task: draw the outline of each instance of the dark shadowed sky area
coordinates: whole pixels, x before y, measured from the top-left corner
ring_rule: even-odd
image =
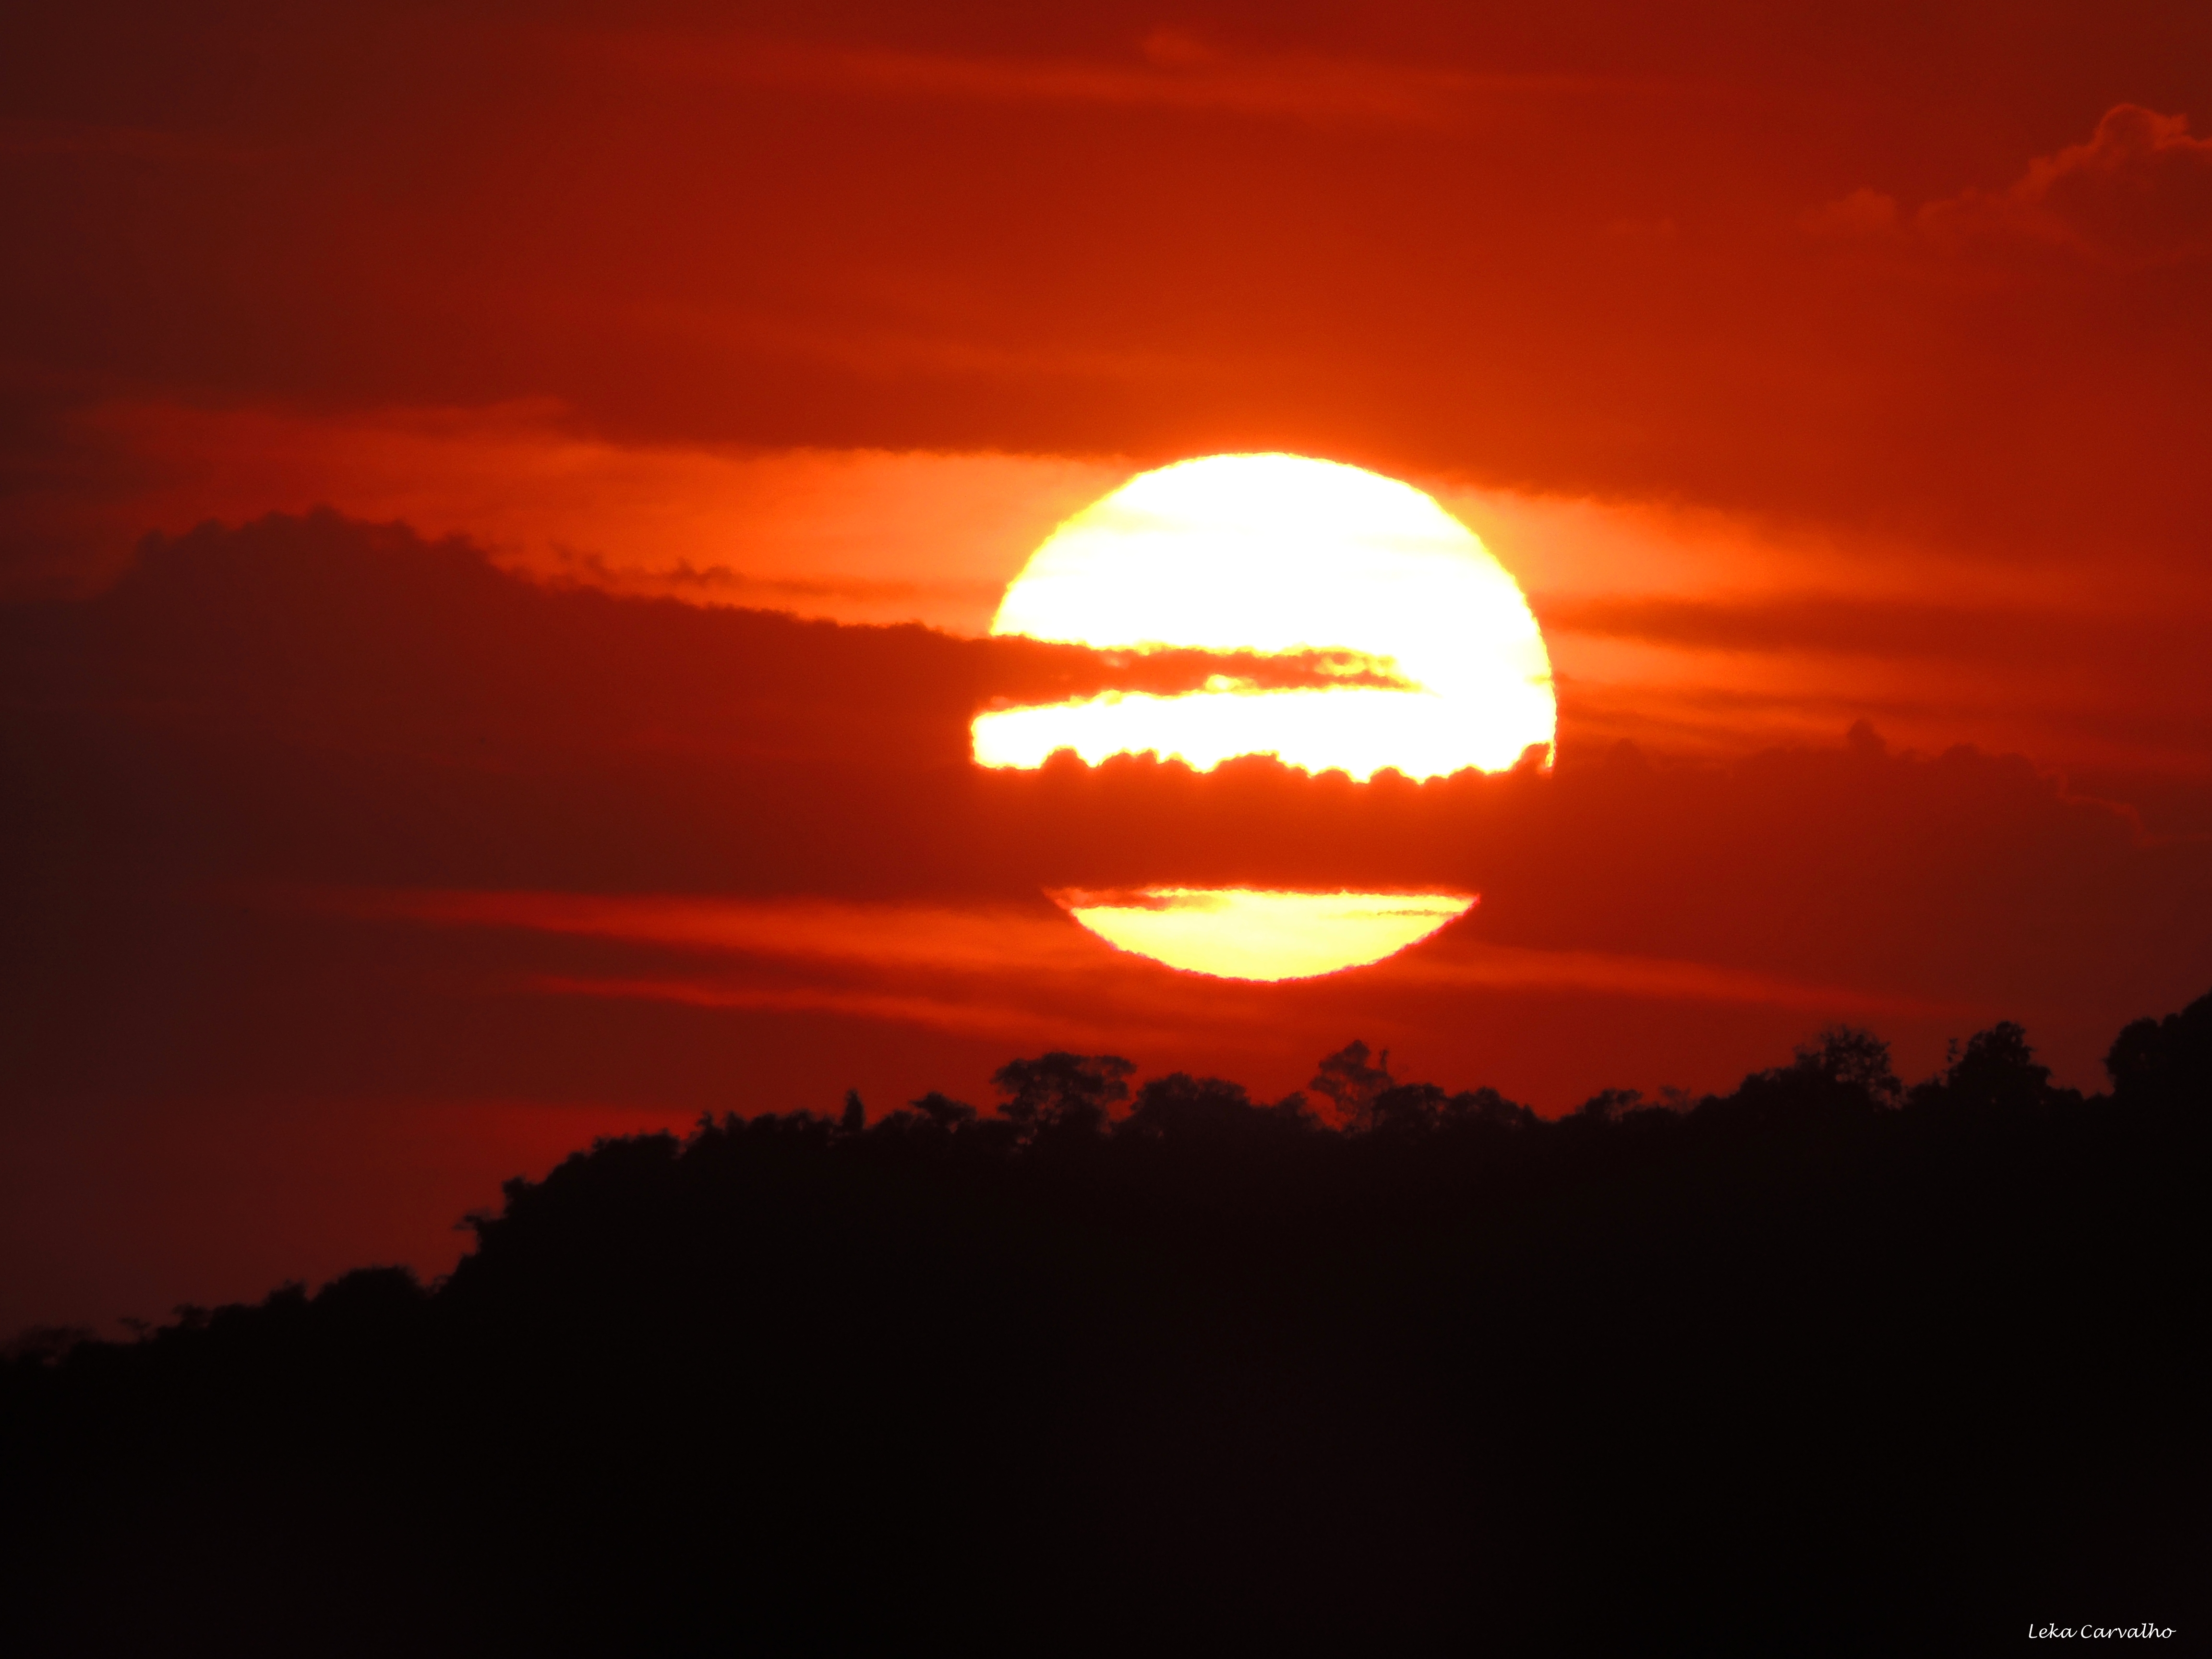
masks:
[[[2200,5],[1559,6],[112,5],[89,1],[15,21],[0,66],[0,903],[1,1325],[160,1315],[377,1260],[449,1267],[455,1218],[596,1134],[864,1097],[877,1112],[933,1087],[979,1100],[1001,1060],[1062,1047],[1291,1090],[1350,1037],[1390,1048],[1400,1076],[1496,1088],[1553,1115],[1605,1086],[1721,1088],[1838,1019],[1887,1035],[1909,1077],[1997,1018],[2021,1020],[2062,1081],[2092,1088],[2118,1026],[2212,988],[2212,11]],[[1002,774],[969,764],[968,721],[994,702],[1199,685],[1218,661],[1134,662],[984,635],[1001,588],[1057,521],[1141,470],[1196,454],[1280,448],[1417,483],[1476,529],[1529,593],[1558,673],[1560,743],[1552,771],[1355,784],[1248,758],[1201,776],[1143,757]],[[1376,968],[1275,987],[1200,979],[1107,948],[1043,892],[1165,884],[1479,891],[1469,917]]]

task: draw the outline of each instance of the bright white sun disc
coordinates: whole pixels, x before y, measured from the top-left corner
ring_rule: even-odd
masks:
[[[991,631],[1120,651],[1175,648],[1256,653],[1343,653],[1387,669],[1396,683],[1263,690],[1219,680],[1182,696],[1115,692],[1050,706],[991,711],[973,722],[974,757],[987,767],[1034,768],[1063,748],[1095,765],[1116,754],[1151,752],[1206,770],[1235,756],[1266,754],[1314,773],[1338,768],[1361,780],[1389,767],[1415,779],[1507,768],[1553,743],[1557,714],[1548,659],[1535,619],[1515,580],[1468,529],[1419,489],[1358,468],[1283,454],[1214,456],[1144,473],[1061,525],[1007,589]],[[1377,962],[1432,933],[1473,907],[1471,896],[1158,887],[1133,894],[1057,896],[1079,922],[1119,948],[1186,970],[1255,981],[1299,979]]]
[[[991,630],[1115,650],[1176,647],[1267,653],[1347,650],[1389,663],[1409,689],[1205,690],[1175,696],[1116,693],[1053,706],[985,713],[973,723],[975,758],[985,766],[1034,767],[1063,747],[1095,764],[1115,753],[1151,751],[1206,769],[1235,755],[1267,753],[1313,772],[1337,767],[1360,779],[1389,767],[1416,778],[1507,768],[1554,738],[1556,709],[1545,642],[1518,585],[1469,530],[1414,487],[1355,467],[1283,454],[1215,456],[1146,472],[1066,521],[1039,549],[1006,593]]]

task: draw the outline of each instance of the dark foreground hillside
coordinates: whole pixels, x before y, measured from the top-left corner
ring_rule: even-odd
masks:
[[[1048,1654],[1152,1650],[1963,1652],[2017,1640],[2025,1624],[2160,1626],[2200,1639],[2212,1520],[2205,1328],[2212,997],[2116,1043],[2109,1097],[2054,1091],[2012,1026],[1977,1036],[1942,1077],[1905,1093],[1873,1040],[1841,1031],[1727,1097],[1656,1109],[1614,1097],[1551,1125],[1495,1097],[1397,1085],[1357,1046],[1324,1063],[1325,1129],[1301,1099],[1260,1108],[1232,1085],[1170,1076],[1127,1096],[1123,1062],[1057,1054],[1007,1067],[995,1117],[934,1097],[872,1124],[796,1115],[601,1145],[509,1194],[451,1279],[428,1292],[394,1269],[183,1319],[142,1342],[15,1359],[4,1371],[9,1622],[30,1652],[894,1652],[928,1643]]]

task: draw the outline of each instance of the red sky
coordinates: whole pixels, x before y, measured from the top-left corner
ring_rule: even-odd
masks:
[[[2064,1079],[2090,1087],[2117,1025],[2212,986],[2212,16],[2201,7],[1203,7],[102,6],[23,20],[0,64],[0,684],[8,774],[5,1059],[0,1059],[0,1323],[149,1315],[384,1258],[449,1263],[454,1218],[595,1133],[865,1095],[877,1110],[933,1085],[979,1098],[1000,1060],[1066,1045],[1291,1089],[1351,1036],[1393,1048],[1400,1072],[1565,1109],[1601,1086],[1722,1087],[1832,1018],[1873,1025],[1923,1075],[1954,1035],[2019,1018]],[[1274,447],[1358,463],[1433,490],[1522,578],[1559,674],[1560,760],[1553,775],[1352,787],[1247,762],[1204,779],[1139,762],[1008,777],[967,766],[966,720],[987,702],[1108,683],[1082,655],[979,641],[1002,585],[1058,519],[1143,468],[1191,454]],[[1038,896],[1044,886],[1158,880],[1456,884],[1484,895],[1472,918],[1391,964],[1304,986],[1214,986],[1106,952]]]

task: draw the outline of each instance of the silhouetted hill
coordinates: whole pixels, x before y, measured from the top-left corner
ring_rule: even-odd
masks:
[[[388,1268],[181,1319],[141,1341],[16,1358],[5,1370],[9,1510],[19,1626],[42,1652],[875,1651],[940,1644],[1047,1653],[1136,1650],[1959,1652],[2014,1639],[2024,1620],[2195,1627],[2208,1543],[2203,1194],[2212,1060],[2211,998],[2120,1034],[2108,1097],[2053,1089],[2016,1025],[1979,1033],[1940,1077],[1905,1091],[1875,1038],[1839,1030],[1727,1096],[1653,1105],[1615,1091],[1551,1124],[1495,1095],[1404,1084],[1357,1043],[1322,1062],[1313,1102],[1254,1103],[1233,1083],[1171,1074],[1130,1092],[1126,1060],[1055,1054],[1007,1066],[994,1115],[934,1095],[877,1120],[792,1114],[597,1144],[475,1220],[477,1248],[434,1290]]]

